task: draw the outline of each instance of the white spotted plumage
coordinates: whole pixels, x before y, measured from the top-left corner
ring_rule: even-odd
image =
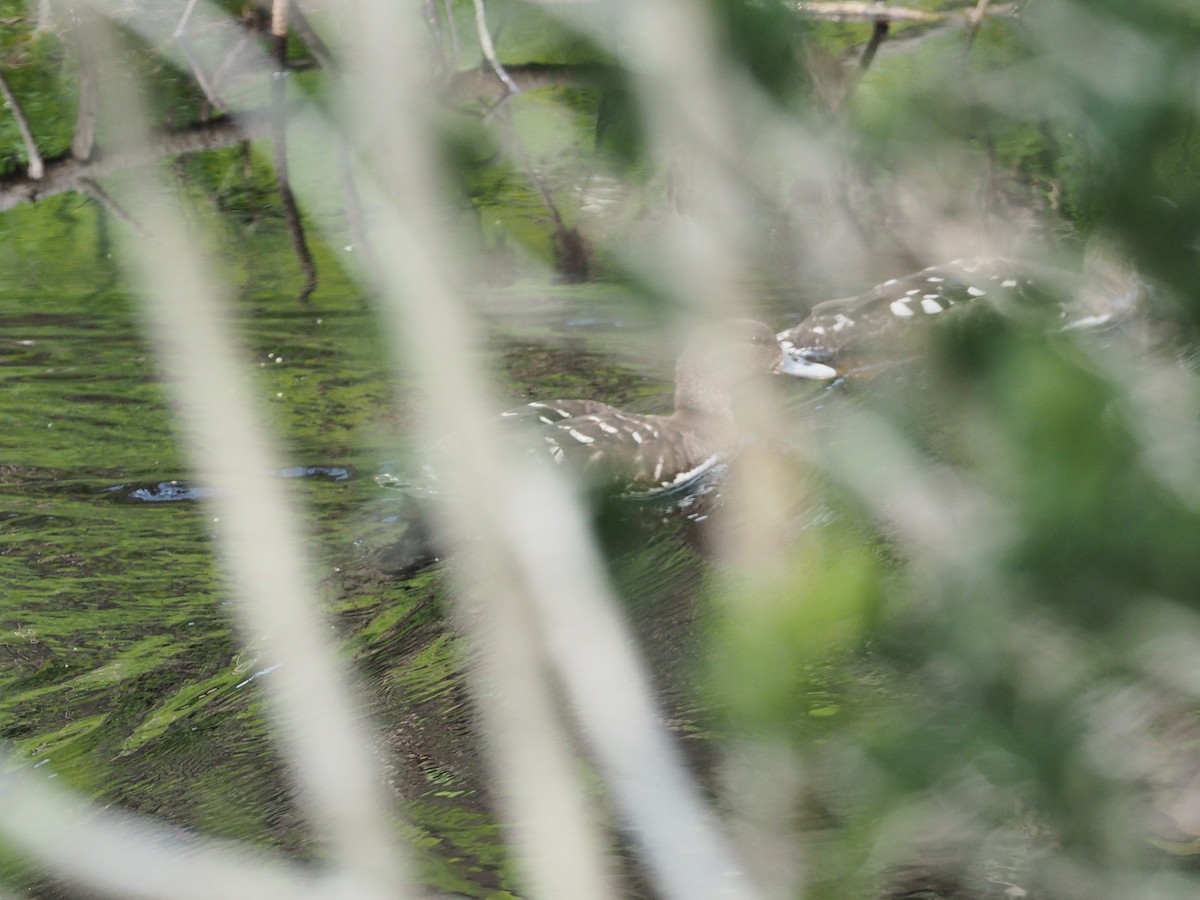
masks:
[[[825,381],[856,370],[876,371],[883,360],[912,357],[923,332],[920,324],[957,308],[978,305],[971,302],[984,297],[988,306],[1008,316],[1044,307],[1045,290],[1064,283],[1063,273],[1046,267],[993,257],[959,258],[943,265],[932,266],[902,278],[889,279],[861,295],[817,303],[801,323],[776,335],[789,357],[788,374]],[[1083,315],[1062,313],[1059,319],[1072,322],[1066,329],[1099,327],[1109,321],[1103,312],[1093,315],[1088,308]]]

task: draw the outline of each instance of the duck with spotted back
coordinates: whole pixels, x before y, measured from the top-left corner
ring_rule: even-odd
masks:
[[[506,419],[534,424],[538,451],[547,453],[554,462],[573,466],[591,480],[631,496],[651,497],[683,489],[736,453],[742,443],[735,410],[737,392],[756,376],[775,372],[787,374],[787,358],[769,327],[753,320],[735,320],[706,331],[689,343],[679,358],[675,370],[675,410],[669,415],[637,414],[591,399],[561,399],[534,402],[502,414]]]
[[[883,367],[910,359],[919,353],[928,326],[945,320],[941,313],[953,313],[955,317],[980,304],[1010,318],[1034,318],[1054,331],[1099,330],[1128,317],[1138,300],[1143,285],[1130,274],[1099,273],[1094,277],[1080,277],[1053,267],[998,257],[961,258],[885,282],[860,295],[817,303],[803,322],[776,335],[788,358],[781,370],[798,377],[824,381],[871,374]],[[1056,302],[1059,295],[1072,297],[1069,303]]]

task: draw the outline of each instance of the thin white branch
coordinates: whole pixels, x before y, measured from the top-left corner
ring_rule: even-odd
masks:
[[[408,880],[371,736],[347,675],[330,643],[330,630],[314,587],[319,582],[301,554],[306,540],[284,486],[267,474],[281,467],[264,424],[269,419],[255,401],[221,285],[213,282],[211,266],[158,173],[148,170],[139,176],[139,188],[123,197],[131,212],[157,236],[153,246],[124,234],[123,248],[141,296],[159,362],[174,393],[194,469],[208,482],[222,487],[210,505],[219,551],[237,596],[235,610],[254,652],[274,667],[262,682],[283,753],[298,784],[297,793],[334,872],[371,896],[396,895]],[[145,145],[151,139],[145,115],[127,72],[115,68],[115,53],[106,48],[98,57],[106,65],[104,82],[125,127],[124,139]]]
[[[499,61],[493,44],[487,23],[483,0],[474,0],[475,18],[478,37],[482,51],[489,64],[496,75],[506,86],[512,94],[519,93],[520,89],[510,77]]]
[[[213,897],[291,900],[317,900],[331,895],[334,883],[313,877],[312,869],[250,851],[239,845],[199,837],[143,817],[84,804],[26,769],[0,775],[0,833],[6,846],[18,849],[58,877],[112,896],[137,900],[208,900]]]
[[[186,30],[196,6],[199,0],[189,0],[172,36],[177,40],[182,38]]]
[[[139,222],[117,201],[100,186],[96,181],[86,178],[80,178],[79,183],[80,190],[97,201],[119,219],[132,227],[144,238],[152,238],[151,233]]]
[[[1000,4],[989,9],[987,3],[983,3],[971,10],[951,10],[935,12],[912,8],[851,0],[844,2],[797,2],[793,0],[789,5],[803,14],[816,18],[838,20],[854,19],[872,21],[882,16],[894,21],[937,22],[965,15],[969,21],[977,22],[985,15],[1009,15],[1016,10],[1016,3]]]
[[[44,173],[44,164],[31,129],[20,104],[2,71],[0,71],[0,90],[17,123],[28,158],[28,175],[31,179],[40,180]]]

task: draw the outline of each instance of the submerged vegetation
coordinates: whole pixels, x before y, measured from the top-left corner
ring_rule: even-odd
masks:
[[[600,2],[31,2],[0,0],[0,667],[0,890],[35,896],[490,896],[1187,898],[1200,887],[1200,387],[1195,369],[1200,303],[1200,166],[1196,166],[1200,15],[1184,0],[860,3],[747,0]],[[600,496],[506,448],[493,414],[528,401],[586,396],[644,413],[670,410],[670,364],[699,324],[749,316],[789,329],[814,306],[939,262],[978,255],[1011,257],[1048,277],[1031,312],[978,298],[948,308],[929,294],[920,339],[831,384],[775,377],[738,401],[750,444],[698,490],[651,502]]]

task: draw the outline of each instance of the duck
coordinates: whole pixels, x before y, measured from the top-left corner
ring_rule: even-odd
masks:
[[[625,496],[652,497],[684,490],[736,454],[743,442],[735,410],[738,391],[756,376],[787,373],[788,358],[769,326],[756,320],[733,320],[700,334],[685,347],[675,366],[674,410],[668,415],[634,413],[594,399],[556,399],[535,401],[501,414],[503,419],[532,425],[535,452],[581,473],[588,481],[612,488]]]
[[[1018,318],[1036,317],[1055,331],[1101,330],[1128,316],[1136,303],[1141,287],[1136,278],[1108,273],[1087,279],[1051,266],[1007,258],[982,256],[957,259],[883,282],[862,294],[817,303],[802,322],[775,335],[787,358],[780,371],[796,377],[826,382],[872,374],[881,368],[915,357],[928,326],[983,303],[1002,315]],[[1071,303],[1058,303],[1054,297],[1071,294]]]

